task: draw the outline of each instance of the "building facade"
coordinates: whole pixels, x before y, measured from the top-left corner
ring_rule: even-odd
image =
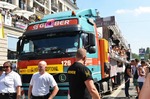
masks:
[[[34,18],[35,16],[39,18],[41,18],[45,15],[47,14],[51,14],[63,11],[79,9],[78,8],[76,5],[75,0],[74,1],[68,0],[0,0],[0,11],[2,16],[2,20],[4,28],[4,38],[0,38],[0,65],[2,65],[5,61],[9,60],[16,61],[17,57],[16,51],[16,47],[18,39],[18,37],[22,35],[22,34],[25,30],[27,26],[30,22],[36,21]],[[32,20],[33,19],[35,20]]]

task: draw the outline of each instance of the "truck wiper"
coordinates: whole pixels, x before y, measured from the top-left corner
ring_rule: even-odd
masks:
[[[35,52],[27,52],[25,53],[21,53],[21,55],[30,56],[36,56],[38,54]]]
[[[50,50],[52,51],[51,52],[60,54],[63,55],[61,54],[69,56],[71,55],[69,53],[64,51],[63,49],[59,48],[54,48]]]
[[[35,52],[27,52],[25,53],[21,53],[20,58],[27,59],[28,59],[28,60],[37,58],[37,53]]]

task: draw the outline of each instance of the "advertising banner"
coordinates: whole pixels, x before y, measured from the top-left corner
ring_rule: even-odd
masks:
[[[12,26],[12,17],[11,16],[6,14],[5,17],[5,25]]]
[[[25,24],[21,22],[16,22],[15,25],[15,27],[22,29],[26,30],[25,29],[27,28],[27,24]]]
[[[139,54],[145,54],[145,50],[146,49],[143,48],[139,49]]]

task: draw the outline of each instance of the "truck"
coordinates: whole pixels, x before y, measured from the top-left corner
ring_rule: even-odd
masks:
[[[109,40],[114,37],[111,35],[116,35],[111,26],[112,24],[107,26],[105,25],[101,26],[99,22],[101,19],[96,9],[84,9],[80,10],[60,12],[53,14],[46,15],[39,21],[29,24],[26,30],[19,39],[17,43],[17,57],[18,55],[17,68],[18,72],[21,76],[23,85],[22,86],[22,94],[26,99],[28,90],[29,84],[32,74],[38,71],[38,67],[37,65],[39,61],[43,60],[47,62],[48,66],[46,67],[46,71],[52,75],[58,84],[59,90],[55,99],[69,99],[69,85],[67,77],[67,71],[68,67],[76,61],[75,56],[76,52],[78,48],[82,48],[84,47],[87,51],[87,57],[86,66],[91,70],[94,82],[97,89],[100,94],[108,92],[112,92],[116,85],[120,85],[114,82],[122,81],[123,70],[118,77],[116,69],[119,65],[117,64],[124,64],[127,60],[115,55],[111,55],[111,46],[112,40]],[[106,35],[108,36],[102,36],[101,34]],[[121,43],[124,42],[119,39]],[[106,30],[110,32],[108,34]],[[112,62],[112,59],[116,63]],[[123,65],[119,67],[123,68]]]

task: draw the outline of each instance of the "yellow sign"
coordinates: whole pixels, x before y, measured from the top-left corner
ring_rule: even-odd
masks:
[[[63,73],[63,65],[61,64],[52,64],[54,65],[49,65],[46,67],[46,71],[49,73]],[[20,69],[19,72],[21,74],[32,74],[36,72],[38,72],[38,66],[27,66],[27,68],[25,69]]]
[[[4,38],[4,29],[2,19],[2,15],[0,13],[0,38]]]

